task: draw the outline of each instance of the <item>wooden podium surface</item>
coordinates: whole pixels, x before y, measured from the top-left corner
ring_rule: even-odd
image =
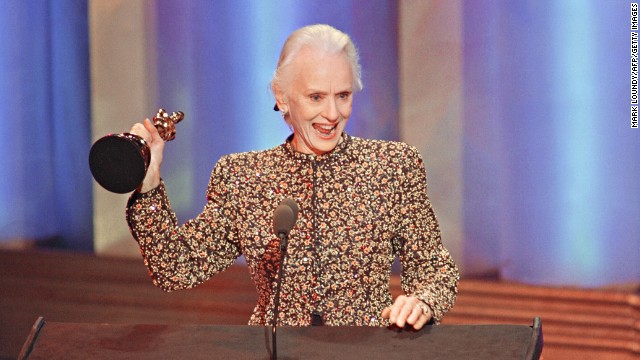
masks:
[[[279,359],[391,359],[395,358],[418,359],[539,359],[543,339],[537,319],[532,327],[523,325],[449,325],[427,326],[420,331],[413,331],[372,327],[278,327],[277,350]],[[34,326],[34,330],[25,344],[21,357],[32,359],[266,359],[271,358],[271,328],[236,325],[153,325],[59,323],[39,321]]]

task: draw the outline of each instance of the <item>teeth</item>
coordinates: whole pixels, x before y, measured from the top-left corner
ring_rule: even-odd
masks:
[[[328,137],[333,135],[337,126],[337,125],[316,124],[313,124],[314,127],[320,136]]]

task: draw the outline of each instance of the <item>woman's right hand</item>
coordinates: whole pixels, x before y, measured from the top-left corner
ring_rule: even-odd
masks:
[[[165,142],[159,135],[158,131],[149,119],[145,119],[144,123],[135,123],[129,132],[141,137],[148,145],[150,149],[151,157],[147,172],[142,184],[137,190],[141,193],[145,193],[159,186],[161,178],[160,171],[163,157],[163,153]]]

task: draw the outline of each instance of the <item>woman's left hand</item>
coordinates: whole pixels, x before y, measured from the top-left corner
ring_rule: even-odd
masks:
[[[387,319],[393,324],[401,328],[408,324],[412,326],[416,330],[421,329],[432,317],[431,311],[426,306],[424,308],[428,310],[426,315],[423,309],[418,304],[422,301],[412,296],[399,295],[396,299],[393,305],[384,309],[381,314],[382,318]]]

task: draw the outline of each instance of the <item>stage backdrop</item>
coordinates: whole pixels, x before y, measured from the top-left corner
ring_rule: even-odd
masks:
[[[496,268],[504,278],[538,284],[564,284],[590,286],[640,281],[640,188],[638,181],[640,174],[640,129],[632,129],[630,123],[631,6],[629,1],[546,0],[542,1],[466,1],[463,8],[464,68],[464,147],[463,164],[465,237],[464,262],[470,269]]]
[[[0,245],[20,240],[38,239],[65,248],[87,251],[92,250],[92,177],[87,171],[87,152],[91,139],[89,52],[87,1],[77,0],[45,1],[9,1],[0,1],[0,109],[2,113],[0,123]]]
[[[366,90],[356,96],[354,114],[348,129],[352,135],[405,141],[419,148],[425,159],[431,197],[441,223],[444,241],[466,274],[497,273],[505,279],[542,284],[597,286],[640,281],[640,229],[636,224],[640,214],[639,129],[630,129],[630,1],[354,1],[153,1],[94,0],[87,2],[63,0],[54,2],[28,1],[0,1],[0,105],[9,112],[0,139],[3,154],[0,172],[0,242],[18,238],[54,238],[66,248],[94,249],[101,254],[137,254],[123,218],[126,196],[110,194],[95,186],[92,199],[86,159],[90,142],[107,133],[127,131],[134,122],[153,115],[159,106],[187,113],[175,141],[167,145],[165,176],[175,209],[182,222],[198,213],[204,205],[204,190],[215,161],[224,153],[267,148],[281,143],[289,132],[272,106],[268,83],[285,35],[302,25],[325,22],[350,33],[361,51]],[[90,219],[92,201],[94,224]]]

